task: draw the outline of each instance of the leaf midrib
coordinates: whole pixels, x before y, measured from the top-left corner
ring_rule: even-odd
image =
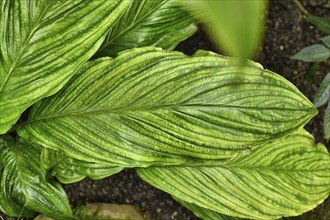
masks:
[[[36,32],[40,25],[47,11],[52,4],[51,3],[55,1],[51,0],[45,8],[37,20],[34,25],[35,26],[31,28],[29,35],[23,43],[15,59],[11,65],[10,69],[4,80],[4,82],[0,88],[0,95],[3,90],[13,72],[16,67],[16,65],[21,58],[23,54],[23,53],[29,44],[28,43]]]
[[[194,166],[189,165],[188,166],[189,167],[193,167],[204,168],[202,167],[209,168],[218,168],[230,170],[231,172],[235,173],[235,169],[238,169],[245,170],[248,172],[254,171],[255,172],[263,171],[278,172],[284,173],[297,172],[320,172],[325,171],[323,172],[327,172],[330,170],[324,169],[310,169],[312,170],[304,169],[297,169],[275,168],[268,166],[247,166],[231,164],[230,165],[226,164],[215,164],[217,165],[199,163],[197,164],[192,165]],[[169,165],[166,167],[173,168],[178,168],[178,169],[186,167],[187,165],[183,164],[181,165]],[[154,166],[152,167],[157,169],[159,168],[164,169],[164,167],[160,166]],[[141,168],[144,169],[149,169],[147,168]]]
[[[214,109],[218,108],[241,109],[267,110],[274,110],[297,111],[298,109],[280,108],[262,108],[260,107],[256,108],[244,106],[224,105],[209,105],[185,104],[183,105],[164,105],[154,106],[139,108],[116,108],[118,109],[108,108],[98,109],[90,111],[81,111],[63,112],[59,113],[61,114],[49,115],[43,116],[39,118],[32,118],[32,119],[22,123],[21,125],[31,124],[35,122],[57,118],[63,117],[78,116],[94,115],[103,114],[120,114],[121,112],[124,116],[126,112],[137,111],[146,111],[167,110],[171,110],[176,111],[181,109],[179,108],[187,108],[198,107],[198,109]],[[298,110],[307,112],[311,115],[315,115],[317,110],[310,108],[305,109],[300,109]]]

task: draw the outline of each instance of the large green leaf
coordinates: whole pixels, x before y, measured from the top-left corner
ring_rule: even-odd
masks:
[[[191,167],[182,167],[178,166],[141,168],[137,169],[139,176],[150,184],[171,194],[175,197],[186,202],[227,215],[245,218],[266,219],[272,219],[284,216],[295,216],[312,209],[324,201],[330,192],[330,157],[325,146],[321,144],[315,145],[313,137],[306,132],[301,132],[286,137],[282,139],[278,139],[252,151],[249,155],[222,163],[207,166]]]
[[[330,98],[330,72],[329,72],[322,81],[315,95],[314,102],[315,106],[318,107],[319,107],[327,103]]]
[[[239,60],[223,57],[213,53],[202,51],[190,57],[178,52],[164,52],[160,49],[150,48],[141,48],[123,52],[116,59],[104,58],[86,63],[59,93],[36,104],[29,115],[29,120],[18,129],[19,134],[27,140],[32,140],[46,147],[61,150],[71,157],[85,161],[123,166],[146,166],[156,164],[176,164],[204,159],[218,159],[231,158],[242,151],[246,153],[253,146],[287,134],[303,126],[316,112],[315,107],[299,90],[281,76],[261,68],[259,64],[251,62],[242,67]]]
[[[51,174],[57,178],[61,183],[67,184],[77,182],[87,177],[92,179],[97,180],[110,176],[123,170],[123,167],[118,167],[101,164],[91,163],[93,162],[87,162],[75,159],[66,155],[62,152],[54,150],[47,148],[42,149],[41,163],[42,167],[47,170],[51,170]]]
[[[263,28],[267,6],[267,1],[211,1],[207,0],[191,1],[183,0],[182,2],[187,5],[189,9],[193,11],[196,15],[199,18],[207,24],[207,27],[214,38],[215,43],[217,43],[221,49],[225,50],[229,55],[244,58],[250,58],[254,56],[258,48],[258,46],[262,38]]]
[[[166,50],[173,50],[178,43],[192,35],[197,29],[194,19],[185,11],[180,6],[180,0],[132,0],[131,4],[119,21],[111,30],[99,50],[96,56],[114,56],[119,52],[128,49],[146,46],[155,46],[160,47]]]
[[[53,1],[49,0],[2,0],[0,4],[0,113],[0,134],[4,133],[10,129],[20,116],[23,111],[42,98],[56,93],[69,79],[80,65],[89,59],[96,51],[102,42],[109,29],[129,5],[130,1],[108,0],[87,1],[83,0],[68,1],[60,0]]]
[[[0,210],[8,215],[17,217],[32,216],[37,212],[58,219],[68,220],[73,219],[71,209],[66,195],[60,184],[51,181],[47,179],[47,173],[40,167],[40,149],[20,139],[16,143],[10,136],[1,136],[0,141]]]

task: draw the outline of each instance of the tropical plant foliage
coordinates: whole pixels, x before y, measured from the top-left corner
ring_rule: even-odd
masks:
[[[325,138],[329,140],[330,138],[330,72],[329,72],[322,81],[316,93],[314,100],[314,104],[316,107],[320,107],[327,104],[327,109],[326,107],[323,123],[323,129]]]
[[[190,56],[172,50],[178,43],[191,35],[196,29],[195,19],[181,7],[179,0],[137,1],[104,0],[86,1],[67,1],[1,0],[0,31],[0,160],[0,210],[10,216],[34,216],[37,212],[56,219],[79,219],[84,211],[73,212],[61,184],[78,182],[86,177],[100,179],[121,171],[125,168],[134,168],[142,179],[170,194],[202,219],[233,219],[244,218],[269,219],[298,215],[311,209],[323,202],[330,192],[330,157],[324,145],[315,143],[313,137],[302,128],[318,112],[313,104],[289,81],[254,62],[226,57],[207,51],[199,51]]]
[[[252,219],[279,218],[283,216],[292,216],[301,214],[305,210],[315,207],[317,198],[328,196],[330,180],[329,165],[329,156],[324,145],[314,146],[314,138],[303,130],[282,139],[275,140],[259,147],[244,157],[237,157],[222,163],[214,163],[210,166],[182,167],[183,166],[141,168],[137,169],[139,175],[146,181],[158,188],[172,194],[177,198],[185,202],[191,203],[226,215]],[[315,167],[324,167],[316,170]]]
[[[297,52],[292,58],[298,60],[306,62],[312,62],[314,63],[311,67],[307,74],[307,77],[314,77],[315,73],[319,68],[320,63],[324,62],[329,60],[330,54],[330,20],[326,18],[309,15],[305,19],[309,22],[314,25],[322,32],[327,35],[319,39],[323,44],[315,44],[304,48]],[[323,123],[323,130],[325,139],[330,140],[330,72],[324,78],[319,87],[315,95],[314,100],[314,105],[318,108],[326,104],[328,104],[324,114]]]

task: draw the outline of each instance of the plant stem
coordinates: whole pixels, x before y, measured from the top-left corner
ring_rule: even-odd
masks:
[[[311,16],[311,15],[307,10],[301,3],[299,0],[293,0],[293,1],[297,7],[302,13],[303,15],[307,17],[307,16]]]

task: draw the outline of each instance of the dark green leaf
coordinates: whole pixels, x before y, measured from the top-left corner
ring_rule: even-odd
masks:
[[[321,41],[329,48],[330,48],[330,35],[322,38],[321,37]]]
[[[123,168],[119,167],[112,166],[87,162],[79,160],[69,157],[63,153],[59,151],[43,148],[42,151],[41,162],[43,167],[48,170],[51,170],[51,174],[57,178],[61,183],[67,184],[77,182],[87,177],[96,180],[102,179],[106,177],[110,176],[123,170]]]
[[[306,132],[300,132],[268,143],[254,150],[249,154],[243,157],[235,158],[226,162],[206,166],[186,167],[175,166],[169,167],[159,167],[137,168],[137,173],[143,180],[183,201],[230,216],[253,219],[275,219],[284,216],[296,216],[314,208],[328,197],[330,190],[330,157],[325,146],[321,144],[315,145],[313,137]]]
[[[40,1],[34,0],[2,0],[0,4],[0,112],[0,134],[7,132],[18,119],[23,111],[42,98],[54,94],[67,82],[81,64],[88,60],[96,51],[101,44],[108,30],[128,6],[130,1],[112,0],[87,1],[83,0],[67,1],[59,0],[55,1],[45,0]]]
[[[48,216],[58,219],[68,220],[73,219],[71,209],[65,193],[60,184],[51,181],[47,179],[47,173],[40,167],[40,149],[26,142],[21,139],[15,143],[13,139],[7,136],[2,136],[0,139],[0,179],[0,210],[8,215],[17,217],[28,216],[32,216],[35,212],[42,213]]]
[[[326,107],[324,118],[323,125],[324,134],[325,140],[326,138],[329,142],[330,136],[330,100],[328,103],[327,109]]]
[[[327,34],[330,34],[330,20],[326,18],[314,16],[310,16],[306,17],[306,20],[317,27],[318,29]]]
[[[326,60],[330,57],[330,48],[328,48],[323,45],[317,44],[310,46],[304,48],[297,53],[292,57],[290,58],[307,62],[318,62]]]
[[[50,98],[44,99],[34,106],[29,116],[29,121],[19,128],[18,133],[27,140],[32,140],[46,147],[63,151],[69,156],[84,161],[128,167],[188,163],[206,159],[226,159],[248,151],[251,147],[290,133],[301,127],[317,113],[314,105],[292,84],[277,74],[263,69],[257,63],[249,62],[244,66],[236,59],[223,57],[213,53],[201,51],[190,57],[178,52],[164,52],[160,49],[150,48],[140,48],[123,52],[115,59],[103,58],[86,63],[60,92]]]
[[[330,72],[329,72],[322,81],[316,93],[314,100],[314,105],[317,107],[319,107],[327,103],[330,98]]]
[[[313,81],[314,78],[316,74],[319,69],[319,66],[320,62],[314,62],[316,63],[312,63],[312,64],[308,70],[305,76],[305,79],[308,81]]]
[[[130,6],[126,11],[117,24],[112,28],[105,41],[100,48],[96,56],[114,56],[119,52],[128,49],[146,46],[154,46],[163,48],[165,50],[173,50],[177,44],[192,35],[197,29],[194,19],[186,12],[181,7],[181,0],[133,0]]]

